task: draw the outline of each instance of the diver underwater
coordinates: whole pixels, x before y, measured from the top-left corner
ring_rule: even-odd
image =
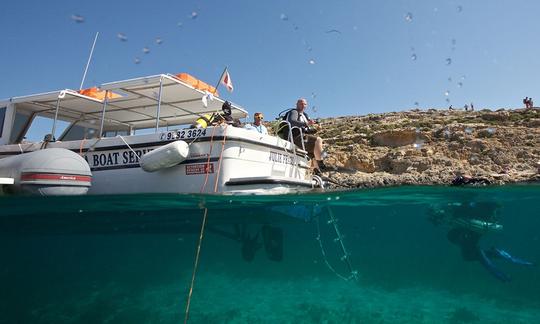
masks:
[[[496,267],[494,260],[500,259],[514,264],[526,266],[534,266],[534,263],[514,256],[507,251],[497,247],[492,247],[485,249],[480,246],[480,241],[484,234],[500,232],[503,230],[503,225],[499,223],[499,219],[497,212],[499,207],[496,203],[490,202],[483,202],[463,201],[448,204],[444,206],[432,206],[428,211],[428,220],[436,226],[446,226],[450,228],[447,234],[447,239],[453,244],[457,245],[460,249],[463,260],[468,261],[477,261],[491,274],[500,281],[505,282],[511,281],[511,278],[505,273]]]

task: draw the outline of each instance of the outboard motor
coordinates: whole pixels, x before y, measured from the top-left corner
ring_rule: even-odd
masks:
[[[49,148],[0,159],[0,177],[13,178],[14,184],[3,184],[3,191],[6,193],[14,193],[33,194],[46,196],[53,195],[79,195],[86,194],[91,184],[91,172],[88,163],[79,155],[66,149],[60,148]]]

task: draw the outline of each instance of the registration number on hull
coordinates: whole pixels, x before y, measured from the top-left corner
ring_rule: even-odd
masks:
[[[185,129],[183,130],[169,131],[160,134],[160,140],[166,141],[164,140],[184,139],[197,138],[203,136],[205,136],[207,131],[206,129]]]

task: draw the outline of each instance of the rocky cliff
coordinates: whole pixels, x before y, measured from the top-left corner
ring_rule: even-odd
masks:
[[[324,139],[327,153],[326,164],[336,168],[324,174],[330,181],[333,187],[370,187],[407,184],[449,184],[457,175],[461,174],[488,179],[495,184],[540,180],[540,108],[531,109],[466,111],[452,110],[413,110],[409,111],[323,119],[320,124],[318,135]]]

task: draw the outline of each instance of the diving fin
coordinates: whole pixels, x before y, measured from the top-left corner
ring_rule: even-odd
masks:
[[[531,262],[526,260],[515,257],[511,255],[507,252],[501,249],[497,248],[492,248],[491,251],[493,253],[497,256],[510,262],[521,265],[532,266],[535,264]]]
[[[486,255],[485,251],[481,249],[479,249],[480,259],[480,263],[493,275],[498,279],[504,282],[508,282],[511,281],[511,278],[503,272],[495,267],[495,266],[492,262]]]

